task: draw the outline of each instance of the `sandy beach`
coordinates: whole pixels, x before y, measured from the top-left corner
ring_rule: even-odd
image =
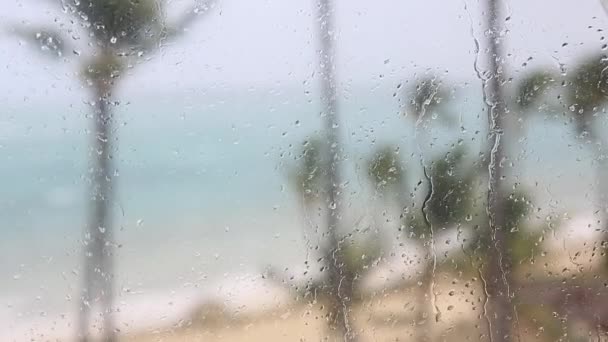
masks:
[[[231,315],[220,307],[215,306],[203,307],[192,320],[186,320],[172,326],[145,332],[136,332],[124,335],[124,340],[137,342],[150,341],[343,341],[344,339],[328,330],[326,312],[323,301],[308,303],[292,303],[276,309],[251,315],[246,313]],[[412,291],[403,289],[375,295],[356,304],[351,311],[349,323],[361,341],[410,341],[415,336],[414,305],[413,301],[415,297]],[[474,318],[475,308],[480,309],[474,300],[464,301],[448,294],[452,291],[463,293],[471,288],[459,285],[440,284],[441,290],[436,302],[440,303],[441,319],[437,322],[431,317],[434,332],[436,339],[457,328],[461,320]]]
[[[148,341],[338,341],[345,340],[328,329],[327,309],[322,293],[304,298],[290,285],[259,273],[227,274],[213,281],[209,280],[202,286],[191,284],[172,291],[136,291],[123,288],[117,299],[114,317],[121,341],[143,342]],[[414,255],[416,250],[406,246],[401,251],[395,250],[392,258],[385,258],[366,273],[360,281],[362,296],[354,301],[349,316],[349,325],[360,341],[413,341],[423,328],[430,331],[434,341],[452,341],[466,339],[477,341],[487,341],[487,321],[484,315],[485,295],[483,282],[475,272],[460,273],[444,269],[435,273],[432,286],[434,295],[430,298],[418,275],[422,264]],[[548,235],[539,244],[543,246],[543,252],[532,262],[521,265],[515,277],[522,280],[562,279],[576,275],[582,270],[594,273],[601,265],[601,260],[595,251],[597,238],[595,228],[585,223],[591,219],[576,218],[557,233]],[[77,318],[74,312],[58,315],[37,315],[36,320],[24,320],[12,325],[2,333],[2,340],[43,340],[66,341],[73,340]],[[523,318],[519,324],[519,335],[539,335],[538,329]],[[588,232],[574,239],[568,226],[588,226]],[[429,316],[422,320],[415,320],[422,296]],[[438,253],[440,263],[450,260],[451,254]],[[101,324],[93,321],[92,331],[99,332]],[[285,276],[293,278],[295,270]]]
[[[376,272],[370,272],[364,283],[367,290],[363,296],[353,304],[349,317],[350,328],[356,333],[358,341],[414,341],[421,330],[427,328],[433,341],[488,341],[485,311],[485,294],[483,280],[474,274],[459,274],[455,272],[436,272],[432,285],[434,297],[430,298],[421,283],[415,278],[416,267],[405,266],[403,262],[394,261],[378,264]],[[156,341],[344,341],[343,337],[337,335],[328,329],[325,304],[321,297],[316,298],[297,299],[293,292],[259,277],[244,277],[229,290],[224,290],[224,301],[206,303],[198,306],[173,323],[150,329],[136,329],[122,335],[122,340],[135,342]],[[597,240],[593,227],[589,226],[590,232],[573,239],[567,226],[580,226],[584,220],[578,218],[566,225],[564,230],[550,236],[544,241],[539,242],[544,248],[544,252],[537,256],[535,261],[520,268],[515,277],[524,281],[555,281],[561,284],[562,279],[574,276],[583,269],[589,272],[596,272],[601,265],[601,259],[594,253],[595,247],[591,242]],[[517,322],[517,332],[522,341],[550,341],[552,336],[541,323],[527,320],[524,308]],[[431,309],[431,315],[424,320],[416,320],[416,310],[422,295],[427,310]],[[538,306],[538,310],[551,310],[544,306],[539,292],[539,303],[530,303]],[[583,324],[579,329],[581,334],[588,328]]]

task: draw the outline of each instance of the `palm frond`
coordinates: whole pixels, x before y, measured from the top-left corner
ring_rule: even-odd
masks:
[[[436,76],[428,76],[420,79],[411,89],[406,89],[404,94],[406,106],[404,115],[417,122],[428,115],[437,116],[445,124],[450,125],[455,121],[447,113],[442,105],[447,101],[449,94],[446,90],[444,85],[440,79]]]
[[[568,107],[575,123],[579,134],[586,132],[591,133],[592,122],[594,114],[604,105],[608,102],[608,59],[603,55],[598,56],[592,56],[586,59],[576,68],[571,72],[567,83],[566,96]]]
[[[473,184],[475,173],[469,172],[468,164],[465,158],[465,148],[460,146],[446,153],[444,157],[436,159],[432,164],[430,173],[433,185],[433,194],[429,200],[428,207],[429,218],[434,224],[445,225],[457,224],[464,219],[471,209],[474,190]]]
[[[98,44],[111,47],[117,50],[131,49],[139,45],[149,37],[160,34],[162,23],[163,2],[152,0],[114,0],[110,1],[90,0],[81,0],[64,4],[78,20],[85,22]]]
[[[403,191],[402,186],[405,179],[405,172],[399,156],[397,147],[387,145],[377,149],[372,156],[367,162],[367,168],[369,180],[375,189],[383,193],[392,192],[398,192]]]
[[[182,34],[187,31],[188,28],[192,26],[194,22],[210,12],[214,8],[216,1],[214,0],[208,0],[204,1],[200,1],[187,11],[181,14],[181,16],[172,23],[169,23],[166,25],[164,30],[165,34],[163,38],[166,40],[170,40],[174,39],[178,37]]]
[[[301,153],[297,158],[295,166],[293,165],[289,175],[289,178],[297,193],[303,198],[305,202],[310,203],[316,200],[319,200],[324,191],[325,185],[325,175],[328,169],[329,165],[324,155],[324,150],[322,141],[319,138],[315,137],[304,142]]]
[[[125,52],[125,55],[141,57],[143,55],[149,55],[155,52],[165,45],[177,39],[187,32],[189,28],[193,25],[195,21],[200,19],[211,12],[215,5],[216,0],[208,0],[200,1],[196,4],[173,20],[167,19],[163,10],[159,10],[157,18],[153,21],[154,25],[149,25],[144,31],[145,34],[139,36],[139,40],[132,41],[128,51]]]
[[[62,37],[60,32],[52,28],[46,27],[33,27],[23,24],[13,24],[7,26],[7,31],[11,34],[15,35],[24,40],[26,43],[34,45],[40,51],[47,56],[58,57],[65,56],[68,49],[67,45]]]
[[[554,83],[554,79],[550,72],[543,70],[539,70],[527,75],[519,84],[516,90],[517,97],[516,100],[520,109],[525,110],[529,109],[540,101]]]

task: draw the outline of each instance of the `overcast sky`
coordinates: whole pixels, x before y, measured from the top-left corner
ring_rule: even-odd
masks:
[[[125,82],[125,88],[138,92],[188,89],[213,86],[226,89],[254,87],[278,87],[312,81],[316,69],[315,4],[314,0],[220,0],[215,9],[196,24],[186,36],[140,67]],[[460,82],[476,81],[473,66],[475,55],[471,27],[479,39],[483,33],[481,10],[478,0],[336,0],[337,53],[339,82],[344,86],[373,86],[396,83],[418,71],[430,68]],[[514,73],[526,72],[521,64],[531,56],[532,64],[558,65],[556,61],[567,63],[574,57],[589,51],[598,51],[604,43],[597,29],[608,27],[608,18],[598,0],[512,0],[504,16],[509,16],[508,29],[509,69]],[[74,63],[54,61],[36,56],[31,47],[25,46],[16,39],[3,33],[0,37],[0,103],[14,104],[24,99],[41,100],[50,94],[56,99],[67,93],[80,92],[81,83],[72,76],[76,68]],[[26,20],[31,23],[65,24],[64,28],[73,28],[68,17],[48,4],[51,0],[1,0],[0,5],[0,23]],[[176,10],[186,7],[191,0],[173,0],[168,5]]]

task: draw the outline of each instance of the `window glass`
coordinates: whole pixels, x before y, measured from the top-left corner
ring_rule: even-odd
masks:
[[[3,0],[0,5],[0,341],[604,341],[608,335],[606,235],[608,230],[607,120],[608,66],[605,1],[493,0],[442,1],[280,0]]]

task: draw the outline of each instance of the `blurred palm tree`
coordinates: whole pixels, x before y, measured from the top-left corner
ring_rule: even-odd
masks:
[[[387,208],[397,203],[401,210],[406,201],[407,188],[406,179],[406,170],[400,156],[400,148],[387,144],[378,147],[366,161],[366,167],[368,180],[374,189],[375,197],[381,200],[382,207]]]
[[[289,178],[292,185],[301,202],[305,219],[317,232],[321,230],[320,239],[317,246],[308,246],[308,248],[319,253],[323,278],[315,280],[310,280],[306,286],[304,296],[319,289],[328,304],[328,321],[330,329],[335,330],[346,340],[351,341],[357,339],[349,329],[345,314],[351,310],[352,302],[355,298],[360,296],[357,282],[370,268],[373,263],[377,261],[381,254],[381,246],[379,241],[372,236],[366,236],[356,229],[345,234],[341,234],[336,229],[332,230],[327,229],[325,220],[332,208],[327,205],[330,190],[327,185],[327,176],[332,163],[328,160],[327,145],[320,138],[316,137],[306,140],[302,145],[302,151],[296,157],[296,163],[289,172]],[[311,236],[304,236],[309,244]],[[324,229],[317,229],[322,225]],[[316,218],[321,218],[320,223]],[[337,279],[341,282],[336,284]]]
[[[83,54],[78,48],[73,50],[74,58],[78,58],[81,65],[80,74],[91,91],[94,109],[90,175],[91,179],[90,210],[85,238],[84,281],[81,299],[78,332],[80,340],[87,341],[90,337],[89,330],[92,306],[99,300],[103,318],[103,340],[116,341],[117,332],[112,315],[114,297],[112,280],[113,276],[112,250],[114,245],[111,209],[115,143],[113,118],[111,109],[114,90],[126,70],[139,63],[167,43],[183,33],[188,26],[201,14],[207,12],[210,7],[210,2],[199,3],[172,22],[167,18],[165,1],[151,0],[82,0],[71,2],[53,0],[63,12],[69,14],[78,21],[91,39]],[[58,57],[68,57],[69,48],[60,31],[48,26],[11,25],[10,30],[21,37],[35,42],[43,51]]]
[[[525,120],[527,114],[560,112],[567,115],[578,136],[582,137],[591,142],[594,147],[595,158],[597,166],[599,200],[601,208],[608,208],[604,193],[606,193],[606,182],[604,172],[606,158],[599,147],[604,146],[600,134],[594,130],[594,121],[606,102],[608,79],[604,74],[608,64],[604,56],[594,56],[585,60],[564,78],[549,70],[540,69],[526,75],[516,86],[512,95],[505,98],[514,100],[506,107],[516,110],[511,115],[519,115],[518,120]],[[560,292],[564,284],[538,279],[515,279],[510,276],[518,266],[532,262],[539,251],[541,238],[546,232],[546,227],[530,227],[523,222],[530,211],[531,205],[527,194],[520,192],[503,195],[503,228],[505,241],[503,253],[502,271],[491,270],[496,261],[485,268],[497,277],[508,275],[504,277],[512,288],[526,288],[525,293],[513,292],[509,295],[518,301],[531,302],[532,289]],[[519,133],[512,125],[511,117],[505,112],[501,123],[502,129],[501,136],[502,144],[507,146],[513,139],[513,135]],[[540,310],[539,306],[523,305],[518,310],[524,316],[540,323],[541,318],[532,315]],[[493,237],[481,234],[476,244],[484,250],[489,246],[496,246]],[[548,96],[557,92],[558,103]],[[601,210],[604,222],[608,221],[605,210]],[[480,254],[491,256],[492,250]],[[562,87],[555,89],[560,78]],[[575,300],[573,306],[580,305]],[[543,296],[540,290],[538,296]]]
[[[432,258],[429,226],[443,227],[460,223],[465,218],[464,213],[472,220],[474,216],[480,219],[489,217],[475,209],[472,200],[476,193],[474,184],[484,170],[490,166],[490,158],[466,166],[462,165],[463,148],[457,148],[442,159],[435,160],[430,166],[422,166],[431,172],[425,175],[430,184],[423,215],[412,215],[407,223],[412,235],[427,238],[426,258]],[[487,84],[500,91],[499,95],[490,93],[489,100],[495,98],[494,107],[491,109],[494,127],[500,127],[500,141],[498,145],[492,144],[489,154],[496,153],[494,160],[501,160],[505,154],[506,147],[515,132],[507,115],[505,104],[511,99],[510,107],[517,110],[510,116],[523,115],[541,105],[544,98],[554,81],[551,74],[544,70],[538,70],[527,74],[515,88],[512,95],[507,97],[500,84]],[[455,122],[447,112],[449,107],[447,99],[449,95],[441,81],[435,76],[423,78],[410,90],[405,93],[406,99],[405,116],[414,120],[418,130],[421,125],[428,125],[429,120],[437,119],[441,123],[450,126]],[[501,250],[504,255],[502,270],[498,267],[499,260],[492,260],[494,253],[485,250],[480,254],[495,262],[486,268],[487,273],[495,266],[495,280],[502,281],[503,277],[497,278],[499,273],[511,271],[505,265],[511,265],[512,256],[507,255],[513,251],[520,251],[529,233],[502,228],[498,235],[475,230],[471,246],[480,246],[480,241],[484,242],[485,246],[493,246]],[[500,227],[508,227],[515,214],[510,211],[510,196],[504,195],[499,187],[493,188],[500,193],[491,196],[501,196],[499,210]],[[423,272],[423,284],[427,285],[432,282],[432,272]],[[491,176],[502,178],[503,172],[497,164],[492,172],[499,173]],[[423,333],[429,330],[427,326],[421,330],[420,340],[429,339]],[[482,237],[498,238],[499,245]],[[431,309],[427,308],[419,317],[428,316]],[[424,127],[423,136],[429,134],[431,127]],[[459,176],[455,178],[454,169],[460,168]],[[432,291],[429,287],[427,296],[433,296]],[[461,265],[461,269],[466,269],[468,265]],[[461,264],[465,259],[454,261]],[[499,226],[495,221],[495,231]],[[419,159],[425,160],[422,154]],[[504,329],[499,325],[496,329]],[[502,285],[495,282],[496,286]]]
[[[530,75],[524,80],[519,88],[523,99],[531,99],[520,101],[526,110],[541,102],[545,102],[550,112],[559,112],[571,124],[574,131],[578,137],[590,143],[596,164],[597,199],[604,226],[608,228],[608,180],[605,171],[608,167],[607,162],[606,150],[608,142],[604,140],[602,133],[597,128],[596,119],[605,112],[608,101],[608,58],[604,53],[585,57],[569,72],[564,77],[558,76],[552,76],[550,72],[539,71]],[[557,101],[546,96],[551,87],[556,86],[556,79],[561,79],[562,86],[557,89]]]
[[[401,228],[407,233],[408,237],[414,240],[424,252],[420,259],[422,266],[421,279],[420,283],[424,293],[417,296],[416,314],[417,340],[422,341],[430,341],[430,321],[439,317],[433,317],[433,309],[432,304],[434,300],[433,275],[437,265],[432,241],[435,229],[445,231],[463,223],[465,217],[472,214],[472,201],[475,189],[474,182],[477,173],[470,170],[470,165],[464,158],[465,152],[463,147],[458,147],[430,163],[428,176],[431,181],[427,195],[420,209],[412,211],[403,210]],[[404,209],[408,207],[405,194],[407,193],[405,170],[395,147],[384,146],[377,149],[367,163],[368,179],[376,191],[382,193],[384,198],[390,198]]]
[[[582,58],[576,66],[563,77],[559,76],[552,76],[547,71],[544,75],[536,74],[536,80],[530,83],[543,84],[544,92],[538,93],[537,98],[547,100],[550,111],[560,113],[571,125],[577,137],[590,144],[596,165],[597,199],[604,226],[608,228],[608,181],[606,173],[608,158],[606,154],[608,143],[604,138],[596,123],[597,118],[606,111],[606,106],[608,102],[608,57],[604,54],[597,54]],[[546,90],[556,84],[555,79],[561,79],[561,86],[557,91],[557,102],[553,99],[546,99]]]
[[[484,313],[488,323],[490,339],[497,342],[510,341],[512,337],[511,328],[515,315],[511,300],[510,288],[512,282],[509,262],[507,232],[505,226],[506,219],[504,187],[503,183],[504,171],[502,163],[506,156],[506,146],[509,142],[510,130],[506,123],[508,110],[503,87],[506,82],[503,65],[504,61],[504,53],[502,47],[502,0],[487,0],[484,15],[487,21],[486,28],[487,48],[486,52],[488,67],[485,77],[480,76],[484,89],[484,98],[487,105],[489,122],[488,157],[489,169],[488,181],[489,189],[487,198],[487,204],[491,242],[494,251],[489,253],[489,261],[484,271],[485,287],[488,303],[488,311]]]
[[[521,128],[514,125],[515,121],[525,123],[528,118],[527,114],[542,111],[543,106],[548,110],[553,109],[544,100],[551,88],[556,82],[551,73],[543,69],[532,71],[521,79],[512,90],[504,86],[505,77],[502,68],[501,48],[496,35],[490,41],[490,68],[493,74],[485,83],[487,101],[489,105],[490,133],[488,151],[485,167],[489,170],[488,215],[490,230],[478,233],[477,246],[483,246],[481,255],[488,259],[484,269],[489,304],[488,320],[490,324],[490,334],[499,341],[509,341],[513,339],[511,324],[516,312],[511,300],[516,294],[508,289],[515,288],[517,280],[513,278],[514,268],[521,264],[526,256],[534,256],[537,250],[536,240],[541,232],[537,229],[527,229],[522,222],[528,214],[528,196],[522,193],[510,193],[506,191],[505,181],[507,172],[503,164],[508,158],[509,148],[517,139],[516,135],[523,134]],[[499,5],[497,0],[490,0],[490,25],[494,34],[498,34],[499,26],[496,21]],[[510,317],[511,319],[497,319],[497,317]]]
[[[563,101],[564,113],[572,124],[577,136],[591,143],[592,151],[596,165],[597,199],[603,227],[608,229],[608,181],[606,172],[608,159],[606,155],[608,147],[608,141],[604,140],[602,132],[598,131],[595,121],[598,116],[605,112],[608,100],[608,59],[604,54],[585,57],[575,69],[569,72],[563,88],[565,92]]]
[[[593,122],[608,99],[608,75],[606,71],[608,67],[608,58],[604,55],[586,57],[574,70],[570,72],[567,81],[565,98],[571,118],[577,133],[581,135],[588,135],[591,140],[596,140],[600,138],[593,129]]]
[[[454,229],[466,224],[465,219],[474,215],[472,202],[475,195],[475,179],[478,175],[470,168],[474,167],[464,158],[465,152],[464,147],[458,147],[431,162],[428,173],[429,184],[426,196],[422,203],[421,210],[412,215],[405,223],[409,237],[418,239],[424,252],[424,266],[421,279],[422,286],[426,291],[425,295],[419,297],[421,309],[419,321],[427,323],[423,325],[426,329],[421,330],[419,340],[428,341],[428,328],[433,320],[439,320],[440,311],[434,300],[435,296],[433,282],[434,275],[438,268],[437,256],[435,250],[435,241],[437,232],[444,233],[449,230]]]
[[[547,94],[552,86],[555,84],[555,78],[549,70],[539,69],[531,72],[524,76],[517,85],[514,91],[514,101],[512,107],[517,109],[518,113],[521,115],[533,110],[537,112],[544,106],[549,107],[548,109],[551,109],[549,105],[545,102]]]
[[[439,77],[435,75],[426,75],[418,79],[414,86],[410,88],[405,88],[403,96],[404,104],[403,109],[403,116],[411,120],[417,125],[421,125],[426,121],[437,118],[443,124],[452,125],[455,121],[447,112],[448,108],[445,106],[450,95],[445,86]]]
[[[421,138],[430,136],[432,120],[437,119],[442,124],[450,126],[455,122],[447,111],[447,100],[449,95],[441,80],[437,76],[429,75],[418,80],[411,89],[405,89],[404,98],[405,98],[404,117],[409,118],[415,126],[417,143],[419,148],[419,157],[428,186],[428,191],[420,210],[403,217],[403,224],[409,233],[409,237],[418,240],[420,247],[423,251],[420,262],[424,264],[421,276],[421,287],[424,293],[418,297],[416,320],[417,327],[416,332],[418,341],[426,341],[430,340],[434,298],[433,279],[436,260],[434,253],[434,230],[435,224],[445,224],[452,223],[443,209],[454,210],[451,206],[457,204],[450,201],[455,198],[448,188],[446,193],[439,192],[447,189],[443,186],[457,185],[458,182],[449,184],[445,183],[454,179],[444,177],[446,169],[453,167],[454,155],[459,159],[462,155],[462,150],[455,151],[456,155],[450,153],[445,159],[439,159],[428,165],[421,144]],[[442,184],[441,190],[435,186]]]
[[[485,83],[490,125],[490,136],[487,156],[484,168],[489,169],[488,179],[490,186],[487,199],[487,216],[490,230],[478,232],[476,246],[482,246],[481,253],[485,261],[479,261],[483,265],[486,291],[488,295],[488,311],[485,316],[489,323],[489,333],[497,341],[512,341],[512,324],[516,316],[512,299],[515,294],[510,289],[515,288],[516,279],[513,278],[514,267],[520,265],[525,255],[535,255],[535,249],[531,250],[539,233],[525,228],[521,222],[528,215],[527,198],[524,194],[515,194],[507,192],[505,179],[508,174],[503,161],[508,160],[509,148],[517,139],[516,135],[523,134],[520,128],[515,126],[515,121],[525,123],[529,112],[538,110],[545,105],[542,100],[553,84],[554,80],[550,73],[543,70],[534,71],[525,76],[509,94],[503,83],[505,79],[502,69],[502,59],[497,35],[491,39],[490,66],[492,75]],[[494,35],[498,34],[496,20],[498,9],[497,1],[490,0],[490,25]]]
[[[323,141],[319,138],[315,137],[307,140],[302,145],[302,150],[300,155],[295,158],[300,161],[290,171],[289,178],[295,189],[296,193],[300,195],[301,202],[305,209],[306,214],[313,211],[313,207],[321,201],[325,195],[326,190],[324,186],[324,175],[328,167],[328,163],[325,155]]]
[[[330,317],[330,324],[346,342],[356,340],[355,332],[350,328],[348,316],[350,311],[353,287],[353,277],[342,268],[344,263],[341,259],[339,234],[342,205],[341,196],[341,151],[342,147],[339,133],[340,125],[337,96],[335,72],[335,49],[334,45],[336,37],[333,19],[334,11],[332,0],[318,0],[316,21],[318,25],[318,32],[320,40],[319,58],[319,64],[321,80],[321,99],[325,147],[324,152],[327,157],[327,165],[324,180],[327,191],[326,201],[327,209],[325,213],[326,223],[327,242],[324,257],[327,263],[327,272],[329,280],[326,289],[332,301],[329,305]]]

